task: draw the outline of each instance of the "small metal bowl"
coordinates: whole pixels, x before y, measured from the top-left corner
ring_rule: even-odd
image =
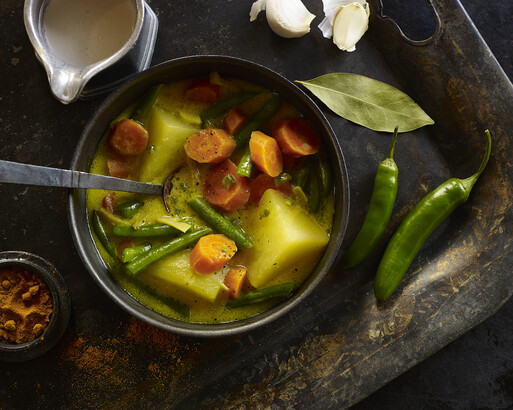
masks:
[[[338,140],[322,112],[310,98],[297,86],[272,70],[248,61],[224,56],[195,56],[176,59],[159,65],[139,74],[116,91],[103,103],[86,127],[80,139],[71,163],[71,170],[87,171],[102,136],[111,122],[129,103],[133,101],[154,84],[170,82],[205,75],[217,70],[222,76],[233,77],[256,84],[278,93],[308,119],[320,133],[332,168],[335,187],[335,211],[329,244],[317,266],[294,295],[289,299],[256,316],[235,322],[216,324],[201,324],[184,322],[168,318],[143,305],[132,297],[114,280],[99,254],[91,234],[86,210],[86,192],[82,190],[70,191],[68,202],[68,212],[73,237],[80,256],[87,269],[99,285],[115,302],[132,315],[149,324],[174,333],[192,336],[209,337],[230,335],[249,331],[273,321],[287,312],[300,303],[320,282],[338,258],[347,223],[349,212],[349,185],[345,161]]]
[[[50,321],[40,336],[31,341],[18,344],[14,343],[0,342],[0,361],[13,362],[21,362],[30,360],[43,354],[53,347],[63,335],[69,322],[71,309],[71,302],[67,286],[63,278],[52,264],[40,257],[30,253],[19,251],[8,251],[4,252],[0,252],[0,269],[5,269],[15,267],[27,270],[39,276],[43,282],[47,285],[52,297],[53,308],[50,317]]]

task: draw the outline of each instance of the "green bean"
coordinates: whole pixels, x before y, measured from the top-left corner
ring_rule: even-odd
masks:
[[[130,226],[117,225],[113,227],[112,234],[118,237],[143,238],[149,237],[168,236],[176,236],[182,232],[177,229],[169,225],[161,223],[151,224],[143,225],[136,229]]]
[[[281,97],[277,94],[272,94],[270,98],[264,103],[253,117],[249,119],[237,133],[233,137],[236,143],[237,148],[246,146],[244,153],[237,167],[237,174],[241,176],[250,177],[253,167],[253,163],[251,159],[250,150],[248,145],[252,132],[259,129],[265,122],[265,121],[275,113],[281,104]]]
[[[141,254],[124,266],[125,271],[134,276],[152,264],[157,262],[165,257],[181,250],[197,242],[199,238],[212,232],[211,228],[204,227],[192,232],[189,232],[155,247],[142,254]]]
[[[200,197],[197,197],[187,202],[188,204],[204,221],[218,232],[224,234],[235,242],[239,247],[248,248],[254,246],[254,243],[250,237],[240,228],[232,224],[229,219],[225,217],[212,208],[204,198]]]
[[[248,146],[245,151],[239,162],[239,163],[236,169],[236,173],[240,176],[246,177],[250,177],[253,169],[253,163],[251,159],[251,156],[249,146]]]
[[[302,189],[304,193],[308,193],[308,183],[310,174],[310,170],[307,166],[303,166],[297,173],[294,178],[294,181],[295,185],[300,186]]]
[[[186,321],[190,321],[191,310],[190,306],[174,298],[168,296],[164,296],[156,292],[155,289],[142,282],[139,282],[138,285],[154,298],[163,304],[169,307],[183,317]],[[137,279],[133,277],[134,283]]]
[[[322,197],[327,197],[331,192],[333,187],[332,176],[330,168],[328,163],[318,154],[316,153],[315,158],[317,169],[319,175],[320,191]]]
[[[144,243],[131,247],[127,247],[122,250],[120,258],[123,263],[125,263],[129,262],[139,255],[151,249],[151,247],[152,247],[150,243]]]
[[[236,143],[237,148],[244,147],[248,144],[252,132],[259,129],[265,122],[269,118],[277,111],[281,104],[281,97],[277,94],[272,94],[269,99],[267,99],[253,117],[251,117],[233,137]]]
[[[295,283],[289,282],[291,283],[285,283],[251,291],[235,299],[228,301],[226,305],[227,308],[236,308],[253,304],[265,302],[273,300],[287,299],[297,287]]]
[[[491,149],[491,135],[486,129],[487,148],[479,169],[471,176],[465,179],[450,178],[425,196],[410,212],[403,221],[388,244],[378,268],[374,284],[375,297],[379,300],[385,300],[393,293],[419,251],[432,232],[460,205],[466,202],[474,185],[485,168],[489,160]]]
[[[132,218],[140,209],[143,205],[144,204],[142,201],[135,199],[127,201],[121,204],[117,207],[116,212],[122,216],[123,218],[128,219]]]
[[[396,126],[388,155],[378,166],[374,180],[374,185],[368,210],[365,217],[363,224],[354,241],[344,256],[342,261],[343,267],[347,269],[355,267],[364,260],[366,256],[370,253],[382,236],[387,226],[391,216],[398,188],[398,169],[393,157],[395,144],[397,136],[397,128]]]
[[[221,115],[227,112],[232,108],[253,97],[259,93],[253,92],[242,91],[231,95],[223,99],[202,111],[200,114],[201,122],[202,120],[201,127],[204,128],[208,128],[212,126],[212,121]]]
[[[310,175],[308,189],[308,202],[311,212],[315,213],[319,210],[321,202],[321,185],[320,176],[316,168],[315,164],[310,157],[308,162],[310,170]]]
[[[169,297],[165,297],[159,296],[155,296],[163,303],[170,307],[171,308],[187,320],[191,319],[190,318],[191,312],[191,308],[187,305],[173,298]]]
[[[157,84],[148,89],[148,90],[142,97],[140,102],[135,109],[131,116],[131,119],[143,123],[147,116],[160,92],[164,85],[162,84]]]
[[[222,180],[222,184],[224,188],[229,189],[237,182],[235,178],[232,174],[228,174],[224,176]]]
[[[93,209],[92,215],[91,222],[93,230],[101,244],[108,253],[110,255],[115,258],[117,258],[117,254],[116,249],[108,237],[105,227],[97,211]]]

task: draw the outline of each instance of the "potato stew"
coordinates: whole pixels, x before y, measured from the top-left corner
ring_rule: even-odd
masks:
[[[197,323],[223,323],[250,317],[266,310],[290,296],[315,267],[328,244],[334,210],[334,195],[330,169],[324,156],[321,138],[311,124],[277,94],[250,83],[231,78],[223,78],[216,72],[208,76],[155,86],[114,120],[101,142],[91,165],[91,172],[165,185],[163,197],[96,190],[88,190],[87,207],[94,239],[101,256],[115,279],[133,297],[160,314],[179,320]]]

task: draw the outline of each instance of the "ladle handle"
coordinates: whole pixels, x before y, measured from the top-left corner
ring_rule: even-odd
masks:
[[[74,188],[100,189],[157,195],[161,195],[163,187],[158,185],[129,180],[77,171],[40,166],[0,160],[0,183],[12,183],[30,185],[48,186]]]

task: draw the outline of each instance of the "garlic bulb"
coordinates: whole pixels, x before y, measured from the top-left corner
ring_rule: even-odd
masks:
[[[300,37],[306,34],[310,31],[310,23],[315,17],[304,5],[300,0],[258,0],[251,6],[250,17],[250,22],[254,21],[259,13],[264,10],[266,11],[266,17],[269,25],[273,32],[282,37],[289,38]]]
[[[319,27],[325,37],[329,38],[333,36],[333,41],[339,49],[346,51],[354,51],[356,44],[367,30],[370,13],[368,3],[364,0],[323,0],[323,4],[325,16]]]

